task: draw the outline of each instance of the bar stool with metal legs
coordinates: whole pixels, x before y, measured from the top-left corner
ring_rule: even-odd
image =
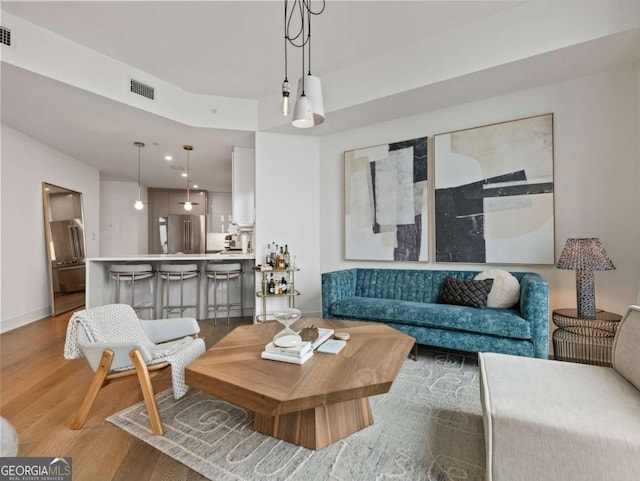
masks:
[[[227,313],[227,325],[229,325],[230,319],[230,313],[233,308],[240,308],[241,316],[244,317],[244,297],[243,293],[244,289],[244,283],[243,268],[241,263],[221,263],[206,265],[205,272],[207,279],[206,309],[207,318],[211,310],[213,311],[215,327],[217,320],[217,316],[220,310]],[[230,293],[231,289],[231,281],[238,278],[240,286],[239,302],[232,302]],[[218,293],[218,288],[226,290],[226,302],[222,302]],[[213,304],[210,298],[210,285],[213,285]]]
[[[194,309],[195,313],[194,317],[199,317],[200,279],[198,266],[195,264],[162,264],[159,269],[159,278],[161,282],[160,293],[160,307],[162,318],[167,318],[177,312],[181,318],[186,309]],[[186,280],[196,284],[193,289],[184,290],[188,287]],[[195,303],[191,304],[185,303],[195,296]]]
[[[150,319],[155,318],[156,314],[155,295],[156,297],[156,278],[154,270],[150,264],[120,264],[110,266],[110,277],[115,283],[112,289],[114,293],[114,301],[116,304],[121,303],[131,305],[137,314],[146,310],[151,311]],[[125,292],[121,290],[124,286],[128,288]],[[141,281],[147,281],[145,285],[141,285]]]

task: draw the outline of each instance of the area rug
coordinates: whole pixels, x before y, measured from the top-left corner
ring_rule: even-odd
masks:
[[[319,451],[310,450],[252,431],[253,413],[193,389],[181,400],[175,401],[170,389],[156,396],[165,431],[162,437],[152,436],[144,404],[140,403],[109,417],[109,421],[212,480],[219,481],[284,481],[288,480],[343,481],[420,481],[482,481],[484,477],[484,441],[479,392],[477,360],[473,357],[438,351],[421,351],[418,361],[406,360],[389,393],[370,398],[375,421],[372,425]]]

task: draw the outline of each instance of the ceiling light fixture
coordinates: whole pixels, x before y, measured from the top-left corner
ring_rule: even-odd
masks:
[[[183,148],[187,153],[187,173],[186,177],[187,179],[186,198],[186,202],[180,202],[178,203],[184,205],[184,209],[187,211],[191,211],[194,205],[198,205],[198,203],[190,201],[190,158],[189,154],[194,148],[190,145],[184,145]]]
[[[322,123],[325,119],[323,104],[323,99],[320,79],[311,73],[311,21],[312,15],[319,15],[325,10],[325,0],[322,0],[322,7],[317,11],[313,11],[311,7],[311,0],[291,0],[293,8],[289,9],[290,0],[285,0],[284,15],[285,71],[285,78],[282,85],[282,113],[286,116],[289,112],[289,100],[290,90],[288,80],[288,65],[287,48],[288,44],[301,49],[302,53],[302,75],[298,83],[298,90],[299,96],[295,105],[292,125],[299,128],[309,128]],[[308,47],[308,70],[305,76],[305,51]]]
[[[144,209],[144,205],[141,199],[141,168],[140,149],[146,145],[142,142],[137,141],[133,143],[138,149],[138,194],[137,199],[134,205],[135,209],[140,210]]]

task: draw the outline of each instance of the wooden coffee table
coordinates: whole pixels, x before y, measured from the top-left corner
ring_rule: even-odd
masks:
[[[295,330],[311,325],[349,332],[352,338],[337,355],[317,353],[303,365],[261,359],[260,355],[264,347],[283,326],[274,322],[238,327],[186,368],[186,381],[188,385],[254,412],[254,430],[316,451],[374,423],[368,397],[388,392],[401,367],[415,343],[414,339],[383,324],[303,318],[293,325]]]

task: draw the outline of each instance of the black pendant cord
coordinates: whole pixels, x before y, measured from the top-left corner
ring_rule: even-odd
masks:
[[[189,150],[187,150],[187,202],[190,202],[190,191],[189,193],[190,187],[190,161]]]
[[[140,146],[138,146],[138,199],[140,196],[140,182],[141,170],[140,163],[141,165],[140,152]]]
[[[311,75],[311,11],[307,10],[308,19],[307,24],[308,22],[308,32],[307,36],[308,46],[308,75]]]
[[[288,32],[287,25],[287,10],[288,0],[284,0],[284,47],[285,73],[285,77],[284,81],[288,83],[288,68],[287,47],[288,39],[287,30]]]
[[[301,96],[305,96],[305,78],[304,74],[305,62],[304,46],[303,44],[302,51],[302,91]],[[302,24],[302,35],[304,39],[304,21]]]
[[[326,5],[326,0],[322,0],[322,8],[318,11],[313,11],[310,0],[294,0],[294,6],[288,14],[287,1],[285,0],[285,36],[291,45],[300,48],[306,46],[309,40],[309,36],[304,36],[304,24],[309,22],[312,15],[319,15],[324,12]],[[300,25],[293,36],[292,34],[292,23],[294,19],[294,14],[296,19],[299,17]],[[305,12],[307,13],[309,19],[305,19]]]

